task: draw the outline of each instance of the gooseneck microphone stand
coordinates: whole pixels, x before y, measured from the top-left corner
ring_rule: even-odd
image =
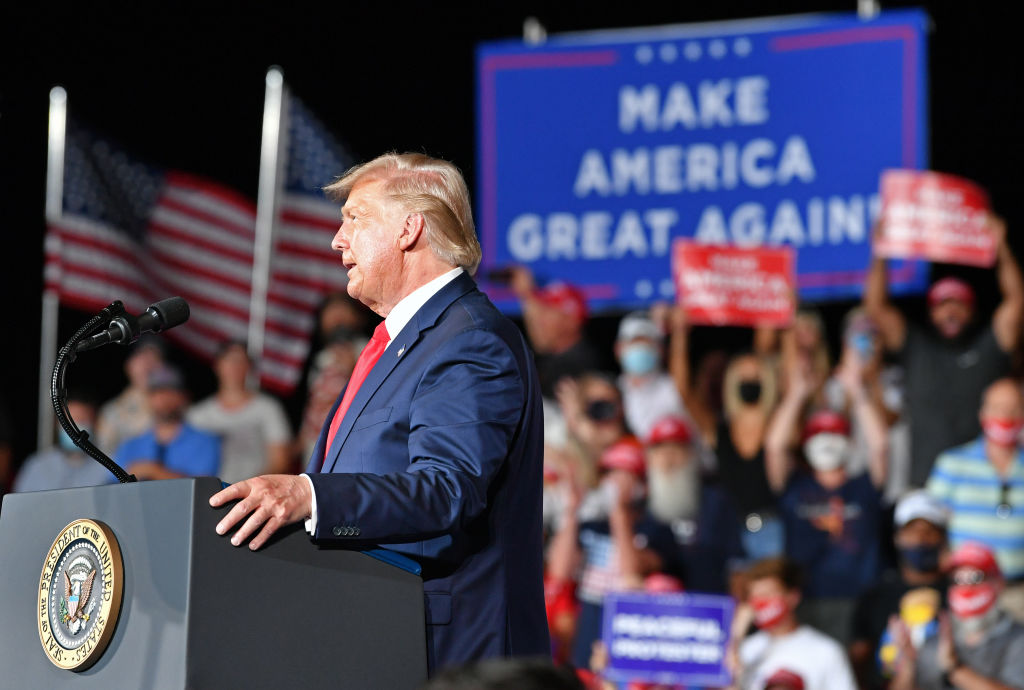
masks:
[[[137,478],[127,472],[89,440],[89,433],[78,428],[70,415],[67,407],[65,377],[68,367],[77,359],[77,344],[98,330],[107,326],[113,319],[128,316],[121,301],[114,301],[83,325],[60,350],[57,356],[51,380],[51,399],[56,418],[64,430],[79,448],[106,468],[122,483],[136,482]]]

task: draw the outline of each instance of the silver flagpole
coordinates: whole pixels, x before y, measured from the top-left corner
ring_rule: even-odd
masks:
[[[250,374],[257,386],[259,382],[259,366],[264,348],[269,284],[274,231],[277,219],[278,195],[284,158],[282,154],[286,145],[285,108],[285,91],[282,70],[274,65],[267,71],[257,206],[253,271],[247,348],[252,361],[258,364]]]
[[[37,450],[53,446],[54,414],[50,397],[50,381],[58,347],[59,292],[55,290],[44,288],[42,300],[41,328],[39,368]],[[57,222],[61,218],[64,170],[67,103],[66,91],[61,87],[57,86],[51,89],[49,96],[49,115],[45,215],[47,225]],[[60,256],[59,239],[47,230],[45,234],[45,247]]]

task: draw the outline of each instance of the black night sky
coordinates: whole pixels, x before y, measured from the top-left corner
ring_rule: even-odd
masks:
[[[591,2],[415,3],[350,0],[333,3],[75,3],[8,0],[0,10],[0,224],[2,231],[3,358],[0,367],[0,396],[14,420],[16,462],[33,449],[35,435],[48,90],[57,83],[67,88],[71,114],[145,161],[210,177],[256,198],[265,71],[272,63],[282,66],[289,86],[360,159],[391,149],[423,151],[455,161],[475,188],[474,47],[480,41],[521,36],[523,18],[536,15],[550,33],[814,12],[853,12],[856,0],[837,1]],[[1007,218],[1014,248],[1024,248],[1016,224],[1024,221],[1018,166],[1022,148],[1021,24],[994,10],[1003,3],[883,2],[883,9],[924,5],[932,18],[929,69],[932,167],[972,178],[990,190],[996,210]],[[122,384],[117,351],[89,360],[111,393]],[[62,342],[87,315],[70,311],[62,316]],[[982,297],[993,295],[990,276],[980,275]]]

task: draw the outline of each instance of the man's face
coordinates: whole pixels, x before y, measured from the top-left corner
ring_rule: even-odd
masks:
[[[580,391],[584,417],[580,426],[580,440],[596,453],[603,451],[623,435],[621,398],[616,388],[608,382],[595,379],[582,384]]]
[[[160,388],[150,392],[148,400],[154,419],[158,422],[174,422],[182,419],[188,402],[187,398],[183,392],[173,388]]]
[[[959,300],[947,299],[931,308],[930,313],[931,320],[940,334],[944,337],[950,339],[956,338],[965,330],[973,315],[973,309],[967,304]]]
[[[918,518],[911,521],[898,530],[895,536],[895,540],[897,547],[906,549],[924,546],[941,546],[944,542],[944,533],[936,526],[924,519]]]
[[[748,586],[747,593],[748,601],[757,609],[760,602],[778,601],[784,603],[785,609],[784,617],[790,615],[795,611],[801,597],[799,590],[787,590],[782,581],[775,577],[763,577],[751,581]],[[772,608],[777,607],[773,604]]]
[[[398,246],[398,241],[404,222],[404,215],[396,205],[386,199],[382,191],[383,181],[373,181],[355,185],[342,208],[342,224],[332,242],[332,248],[342,253],[342,261],[348,272],[348,294],[379,313],[390,308],[389,298],[395,293],[400,279],[402,253]]]
[[[560,308],[538,301],[533,312],[533,316],[537,325],[534,345],[538,352],[551,352],[562,343],[568,340],[575,340],[579,338],[582,332],[582,321],[568,314]]]
[[[1024,403],[1021,392],[1018,387],[1009,381],[1002,381],[990,387],[985,395],[980,413],[980,421],[984,427],[986,420],[1004,420],[1008,422],[1024,420]]]
[[[690,445],[678,442],[665,442],[650,446],[645,450],[647,465],[650,471],[666,474],[690,467],[692,463],[693,452]]]

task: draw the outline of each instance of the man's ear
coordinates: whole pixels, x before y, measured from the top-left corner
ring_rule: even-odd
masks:
[[[410,213],[406,215],[404,224],[401,232],[399,236],[399,249],[403,251],[409,251],[415,247],[425,231],[425,221],[424,216],[420,213]]]

